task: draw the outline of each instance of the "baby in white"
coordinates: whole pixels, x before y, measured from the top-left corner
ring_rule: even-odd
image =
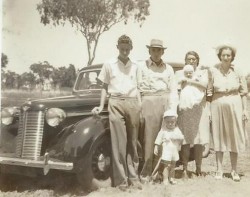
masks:
[[[184,137],[182,133],[176,124],[177,120],[177,114],[175,111],[169,110],[164,113],[163,117],[163,121],[161,130],[159,132],[155,141],[154,154],[159,156],[160,152],[161,147],[162,148],[162,152],[159,165],[157,166],[157,170],[160,175],[163,175],[163,182],[164,184],[168,184],[168,182],[172,184],[176,184],[176,182],[174,178],[175,174],[175,167],[176,163],[179,159],[179,151],[181,147]],[[165,178],[168,177],[168,179]]]
[[[199,81],[198,78],[195,78],[194,73],[194,69],[192,65],[185,65],[183,69],[184,74],[184,78],[181,80],[180,80],[179,84],[181,87],[180,97],[179,102],[179,108],[180,110],[184,110],[193,108],[194,105],[199,104],[202,100],[204,96],[204,92],[202,91],[197,87],[196,86],[189,83],[187,83],[187,79],[191,79],[197,81]]]

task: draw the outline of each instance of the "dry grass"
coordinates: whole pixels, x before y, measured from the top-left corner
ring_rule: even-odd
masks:
[[[72,92],[71,89],[58,90],[46,91],[35,90],[29,91],[25,90],[7,89],[1,91],[1,105],[2,107],[11,106],[20,106],[22,103],[28,99],[51,98],[50,97],[62,96],[71,95]]]

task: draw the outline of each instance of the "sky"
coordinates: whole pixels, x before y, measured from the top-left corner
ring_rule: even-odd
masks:
[[[126,34],[132,38],[134,47],[130,54],[132,58],[140,60],[147,59],[149,56],[147,46],[152,38],[163,40],[164,44],[167,48],[163,56],[163,59],[170,62],[184,62],[184,56],[187,51],[194,50],[200,54],[200,64],[211,66],[219,62],[214,48],[222,44],[230,44],[237,48],[237,53],[234,62],[235,66],[246,72],[250,73],[250,66],[248,66],[250,59],[250,0],[244,0],[150,0],[150,14],[146,19],[142,27],[131,19],[128,24],[121,23],[114,26],[108,31],[101,36],[99,42],[94,63],[102,63],[113,57],[118,55],[116,44],[119,36]],[[88,58],[85,38],[81,33],[77,31],[69,25],[55,27],[51,25],[44,26],[40,21],[40,17],[36,7],[37,3],[41,0],[3,0],[2,7],[2,15],[1,50],[8,56],[9,62],[6,68],[20,74],[29,71],[30,64],[47,61],[55,67],[66,66],[72,64],[79,69],[86,66]]]

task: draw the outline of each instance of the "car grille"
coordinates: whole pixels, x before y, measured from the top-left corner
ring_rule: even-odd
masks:
[[[22,112],[20,113],[19,122],[18,134],[17,138],[16,151],[16,156],[21,158],[37,160],[40,157],[41,149],[43,135],[44,121],[44,112],[42,111],[25,111],[27,112]]]

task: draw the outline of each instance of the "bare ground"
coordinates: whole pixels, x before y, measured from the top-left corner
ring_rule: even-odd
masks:
[[[247,150],[239,155],[238,170],[241,176],[241,182],[234,182],[230,176],[230,162],[228,152],[224,157],[224,176],[223,180],[214,180],[214,174],[216,169],[215,156],[214,154],[210,154],[208,158],[203,159],[203,170],[206,176],[202,177],[196,177],[192,172],[192,178],[186,181],[182,180],[180,177],[181,171],[181,167],[176,168],[176,176],[178,183],[177,185],[169,185],[165,186],[161,184],[144,184],[142,190],[130,189],[123,191],[113,187],[103,188],[90,193],[83,191],[72,176],[58,174],[54,174],[50,177],[46,179],[29,178],[20,176],[13,176],[5,178],[0,184],[0,196],[20,197],[29,196],[27,197],[39,196],[43,197],[52,196],[74,197],[83,196],[93,197],[118,196],[123,196],[150,197],[154,196],[163,197],[168,197],[173,196],[180,197],[184,196],[188,197],[193,196],[208,197],[212,196],[217,197],[228,197],[232,196],[234,197],[249,196],[250,192],[250,146]],[[190,162],[189,167],[191,172],[194,171],[194,163]],[[249,124],[248,125],[248,131],[250,131]]]

